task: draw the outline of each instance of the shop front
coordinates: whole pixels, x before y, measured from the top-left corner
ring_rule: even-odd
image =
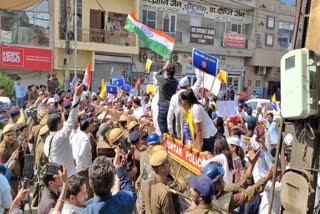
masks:
[[[0,48],[0,69],[1,73],[9,76],[15,80],[19,75],[22,79],[22,84],[26,87],[29,85],[34,84],[38,85],[47,83],[48,77],[51,73],[52,69],[52,50],[48,49],[33,48],[13,46],[1,45]]]

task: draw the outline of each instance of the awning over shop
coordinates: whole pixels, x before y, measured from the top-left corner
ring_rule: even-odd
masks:
[[[13,10],[22,10],[32,6],[37,3],[38,3],[43,0],[9,0],[11,1],[5,0],[0,0],[0,9]]]

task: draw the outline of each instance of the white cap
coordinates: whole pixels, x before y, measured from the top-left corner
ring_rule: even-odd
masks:
[[[56,102],[55,101],[55,98],[49,98],[47,102],[47,104],[52,103]]]
[[[261,147],[260,146],[258,142],[256,142],[255,138],[256,140],[256,135],[254,134],[250,140],[251,147],[255,150],[257,150]]]
[[[187,76],[186,76],[180,80],[179,83],[180,87],[184,87],[189,86],[189,81]]]
[[[287,146],[292,146],[293,140],[293,135],[290,133],[289,133],[285,136],[284,141]]]
[[[227,143],[231,145],[235,145],[236,146],[241,147],[241,143],[238,137],[236,137],[232,136],[232,137],[227,138]]]
[[[259,103],[257,107],[258,108],[263,108],[261,103]]]

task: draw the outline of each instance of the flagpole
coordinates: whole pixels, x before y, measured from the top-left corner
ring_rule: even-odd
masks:
[[[74,35],[74,42],[75,40],[74,47],[74,55],[75,53],[74,58],[74,76],[77,76],[77,38],[78,34],[77,29],[77,0],[75,0],[74,7],[74,32],[75,30]]]

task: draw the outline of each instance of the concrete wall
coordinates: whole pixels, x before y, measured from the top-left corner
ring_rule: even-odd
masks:
[[[280,60],[283,55],[288,51],[284,50],[281,50],[278,41],[279,21],[295,23],[295,19],[296,7],[287,5],[281,4],[279,0],[267,0],[269,1],[258,0],[257,3],[258,10],[255,10],[256,23],[255,27],[256,37],[255,35],[256,44],[256,48],[255,53],[252,58],[248,59],[247,63],[250,65],[260,66],[279,67],[280,65]],[[275,17],[275,24],[274,29],[267,29],[267,16]],[[274,36],[273,41],[273,47],[266,46],[266,34],[270,34]]]
[[[52,74],[50,73],[52,72],[45,71],[27,70],[13,69],[9,69],[1,68],[1,73],[9,76],[14,80],[16,80],[16,76],[20,76],[22,80],[22,84],[27,90],[27,86],[34,84],[40,86],[40,84],[42,84],[47,85],[48,75]]]
[[[108,12],[116,12],[126,14],[128,14],[134,11],[136,12],[139,4],[139,0],[123,0],[119,1],[115,4],[114,0],[108,0],[100,1],[100,6],[97,1],[83,0],[82,3],[82,26],[84,34],[89,34],[90,24],[90,9],[99,10],[104,10],[106,14],[106,20],[107,18]],[[139,52],[138,43],[138,39],[136,38],[135,46],[114,45],[102,43],[88,42],[78,42],[78,50],[87,50],[103,52],[109,52],[115,54],[119,53],[134,54],[138,54]],[[54,9],[55,13],[55,18],[54,22],[55,28],[54,27],[55,37],[55,48],[65,48],[65,42],[59,39],[59,33],[60,1],[55,1]],[[74,48],[74,43],[70,42],[71,48]],[[71,9],[73,12],[73,5],[71,5]]]

